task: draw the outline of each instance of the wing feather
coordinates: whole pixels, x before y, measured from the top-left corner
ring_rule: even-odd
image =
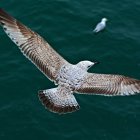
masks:
[[[55,88],[47,90],[40,90],[38,96],[39,94],[39,98],[43,105],[51,111],[56,113],[63,114],[72,112],[80,109],[80,107],[74,96],[69,89],[66,89],[62,87],[57,87],[59,88]]]
[[[38,67],[50,80],[54,80],[55,81],[57,74],[62,65],[69,63],[59,55],[43,38],[36,33],[31,30],[21,23],[12,17],[4,11],[1,8],[0,10],[0,22],[3,28],[6,33],[14,43],[18,46],[22,53]]]
[[[135,79],[123,76],[124,75],[120,75],[102,74],[88,73],[85,77],[83,83],[79,89],[77,89],[77,92],[85,93],[89,94],[94,93],[92,94],[107,95],[111,95],[109,96],[118,95],[132,95],[138,93],[140,93],[140,80]]]

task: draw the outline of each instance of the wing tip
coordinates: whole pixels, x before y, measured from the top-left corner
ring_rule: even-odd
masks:
[[[1,7],[0,9],[0,13],[4,11]]]
[[[0,10],[0,22],[5,21],[10,21],[15,19],[11,16],[6,12],[5,13],[5,9],[4,11],[1,7]]]
[[[7,15],[9,15],[5,12],[6,11],[1,8],[0,9],[0,16]]]

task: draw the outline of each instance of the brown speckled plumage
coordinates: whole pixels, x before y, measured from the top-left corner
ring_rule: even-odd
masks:
[[[90,94],[98,94],[111,96],[116,95],[131,95],[140,92],[140,80],[138,80],[131,78],[120,75],[102,74],[88,73],[85,78],[83,84],[77,91],[78,92]]]
[[[48,78],[52,80],[55,80],[57,73],[63,64],[68,63],[68,62],[61,57],[56,51],[52,49],[50,45],[42,38],[36,33],[32,31],[21,23],[9,15],[1,9],[0,10],[0,22],[2,25],[4,29],[7,34],[15,44],[19,46],[20,49],[26,57],[30,59]]]
[[[79,110],[80,107],[77,102],[73,94],[74,92],[78,93],[87,94],[94,94],[114,96],[119,95],[133,95],[140,92],[140,80],[135,79],[127,77],[120,75],[102,74],[88,73],[87,70],[96,63],[88,61],[82,61],[75,65],[71,64],[64,59],[39,35],[30,29],[25,26],[14,18],[1,9],[0,10],[0,23],[6,33],[11,39],[19,48],[24,55],[36,65],[38,69],[44,73],[51,81],[55,82],[58,86],[58,87],[50,89],[38,91],[39,98],[43,105],[51,111],[57,113],[62,114]]]

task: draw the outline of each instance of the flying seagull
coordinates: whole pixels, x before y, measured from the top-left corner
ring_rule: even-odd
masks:
[[[106,24],[107,18],[102,18],[101,22],[97,24],[94,30],[92,31],[96,33],[97,33],[103,30],[106,26]]]
[[[133,95],[140,92],[140,80],[135,79],[127,77],[120,75],[102,74],[90,73],[87,72],[90,67],[95,65],[97,62],[86,61],[82,61],[74,65],[69,63],[52,48],[43,38],[33,31],[21,23],[1,9],[0,10],[0,23],[6,33],[14,43],[18,46],[21,51],[30,61],[34,63],[39,70],[52,81],[58,86],[52,89],[40,90],[38,94],[40,100],[45,107],[51,111],[57,113],[62,114],[79,110],[80,107],[75,98],[73,93],[79,93],[92,95],[93,94],[113,96],[120,95]]]

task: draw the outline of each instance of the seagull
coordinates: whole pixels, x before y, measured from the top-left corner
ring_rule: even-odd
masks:
[[[118,96],[133,95],[140,92],[140,80],[139,80],[121,75],[105,74],[89,73],[88,70],[91,67],[97,64],[97,62],[92,62],[87,60],[78,62],[77,64],[72,64],[67,61],[61,56],[39,35],[8,14],[4,10],[0,9],[0,24],[3,28],[5,32],[9,37],[18,47],[21,51],[40,71],[50,80],[58,87],[54,88],[48,89],[38,91],[39,98],[42,103],[49,111],[60,114],[64,114],[68,113],[73,112],[80,109],[80,107],[75,97],[74,98],[74,93],[94,95],[99,95]]]
[[[97,25],[93,31],[93,32],[97,33],[103,30],[106,26],[106,24],[107,18],[102,18],[101,22],[97,24]]]

